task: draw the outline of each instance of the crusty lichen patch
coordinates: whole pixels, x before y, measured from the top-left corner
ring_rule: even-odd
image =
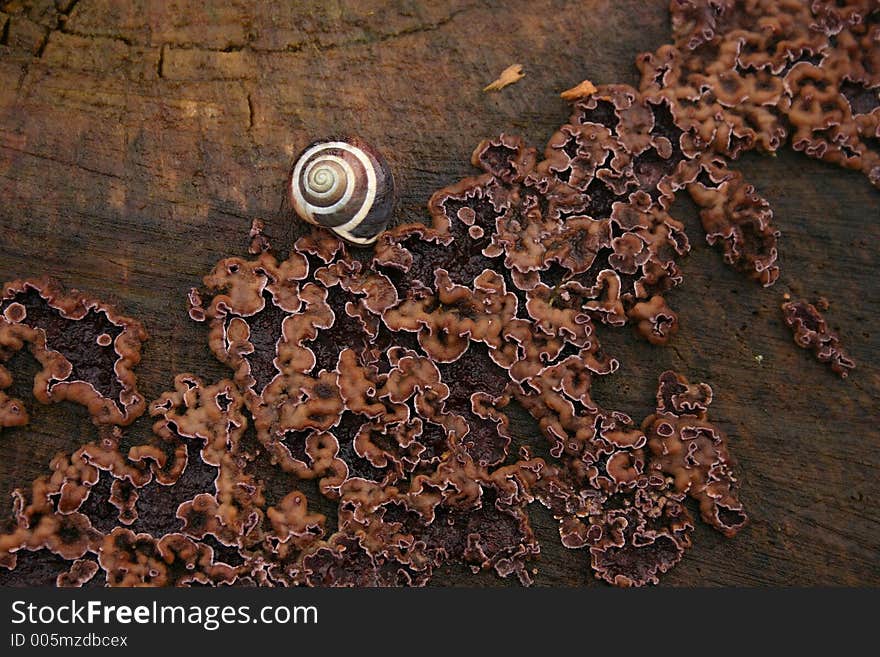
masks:
[[[143,412],[145,400],[137,390],[134,368],[140,361],[142,344],[148,336],[140,322],[120,315],[110,306],[75,290],[67,291],[50,279],[12,281],[0,288],[0,427],[21,425],[27,422],[27,412],[22,401],[7,399],[1,390],[12,384],[12,376],[1,364],[26,347],[41,366],[33,384],[34,397],[41,403],[68,401],[86,406],[95,424],[127,425]]]
[[[828,364],[831,369],[842,378],[846,378],[851,370],[855,368],[855,362],[843,348],[840,344],[839,335],[829,327],[825,318],[818,308],[805,300],[783,302],[782,307],[784,322],[791,329],[795,343],[802,348],[812,350],[817,360]],[[821,305],[828,309],[828,303],[825,299]]]
[[[665,97],[680,111],[689,149],[711,149],[730,158],[752,148],[773,152],[788,142],[811,157],[863,172],[876,187],[880,184],[880,8],[874,0],[815,0],[794,2],[723,0],[697,0],[671,3],[674,43],[662,46],[654,53],[643,53],[636,62],[642,73],[640,91]]]

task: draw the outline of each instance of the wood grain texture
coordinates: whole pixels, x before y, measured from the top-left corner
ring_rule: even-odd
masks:
[[[558,93],[587,78],[597,83],[636,82],[633,58],[668,39],[668,16],[664,0],[587,0],[577,3],[548,0],[413,2],[258,2],[31,0],[4,3],[0,17],[0,280],[47,274],[118,304],[145,323],[151,335],[138,374],[149,399],[169,388],[174,374],[186,370],[213,380],[227,374],[206,349],[206,328],[187,319],[185,295],[221,256],[243,253],[252,218],[263,218],[273,243],[287,249],[290,215],[282,203],[284,181],[294,153],[315,137],[356,132],[383,150],[396,174],[400,193],[397,215],[402,221],[422,218],[431,192],[472,173],[469,154],[480,139],[503,131],[520,134],[539,148],[569,114]],[[705,244],[692,205],[678,199],[671,214],[685,222],[695,249],[682,262],[686,282],[668,296],[683,325],[669,347],[657,348],[638,340],[629,330],[601,330],[600,337],[621,362],[620,372],[595,384],[597,401],[640,418],[651,411],[657,374],[670,367],[715,388],[712,418],[730,434],[752,523],[739,537],[728,541],[698,522],[693,548],[663,582],[668,585],[880,584],[880,366],[880,297],[875,277],[880,257],[880,193],[863,178],[785,150],[777,158],[749,154],[736,165],[772,204],[781,231],[782,277],[775,287],[762,290],[723,265],[719,254]],[[91,427],[83,411],[66,404],[33,408],[32,425],[0,433],[0,499],[44,470],[52,454],[90,440]],[[832,301],[828,317],[859,366],[845,382],[793,345],[778,308],[785,292]],[[585,552],[562,549],[551,517],[535,504],[531,513],[542,547],[536,580],[539,585],[594,584]],[[452,566],[436,574],[435,584],[506,586],[513,583]],[[513,62],[523,64],[527,78],[495,95],[481,89]],[[534,436],[535,426],[522,417],[514,425],[524,441]],[[53,579],[51,564],[32,569],[34,582]],[[24,355],[13,362],[14,374],[25,374],[33,366]],[[12,393],[31,398],[23,385]]]

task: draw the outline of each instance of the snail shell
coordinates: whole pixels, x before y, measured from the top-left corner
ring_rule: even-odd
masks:
[[[289,183],[289,191],[291,204],[298,216],[309,223],[327,228],[346,241],[358,245],[372,244],[389,223],[394,199],[394,181],[388,165],[379,153],[359,138],[350,137],[342,139],[317,141],[305,148],[294,164]]]

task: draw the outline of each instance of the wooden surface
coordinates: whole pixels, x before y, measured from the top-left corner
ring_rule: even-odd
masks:
[[[286,249],[290,217],[281,202],[285,177],[294,154],[311,139],[331,134],[358,133],[381,149],[394,168],[400,192],[399,218],[421,218],[430,192],[471,173],[469,154],[480,139],[504,131],[521,134],[539,147],[569,114],[557,93],[583,80],[635,83],[634,56],[667,40],[668,18],[665,0],[588,0],[579,3],[527,0],[504,2],[220,2],[181,1],[39,0],[4,3],[0,22],[0,281],[46,273],[122,305],[126,313],[143,320],[151,334],[139,371],[141,388],[150,399],[169,387],[174,373],[189,371],[214,379],[227,373],[208,353],[205,327],[188,321],[185,294],[222,256],[244,253],[251,219],[264,218],[274,243]],[[785,150],[777,158],[751,154],[736,165],[773,205],[781,231],[782,278],[774,288],[760,289],[723,265],[719,254],[705,244],[692,206],[679,199],[672,214],[686,223],[695,249],[682,263],[686,282],[668,296],[681,317],[682,329],[667,348],[651,347],[626,330],[603,330],[600,337],[622,363],[620,372],[596,384],[597,401],[640,418],[651,410],[657,374],[670,367],[715,388],[712,416],[730,435],[753,524],[732,541],[697,522],[693,548],[663,582],[671,585],[880,584],[880,433],[877,428],[880,391],[880,297],[875,277],[880,255],[880,194],[865,179]],[[88,420],[77,408],[35,408],[31,426],[0,433],[0,498],[42,472],[55,451],[72,449],[93,435]],[[859,365],[845,383],[794,345],[780,320],[779,302],[784,292],[832,301],[828,316]],[[593,584],[585,552],[562,549],[550,515],[534,504],[531,515],[542,546],[537,584]],[[434,583],[487,585],[514,583],[455,567],[437,573]],[[514,61],[523,64],[528,77],[495,95],[481,88]],[[14,373],[31,372],[28,358],[18,358]],[[54,578],[50,564],[32,578]]]

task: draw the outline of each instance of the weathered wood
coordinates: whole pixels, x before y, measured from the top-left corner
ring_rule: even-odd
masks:
[[[285,176],[294,153],[317,136],[357,132],[383,150],[399,178],[399,217],[421,218],[430,192],[472,172],[468,155],[480,139],[503,131],[519,133],[539,147],[569,114],[558,93],[588,77],[596,83],[635,82],[634,56],[668,39],[666,3],[629,0],[474,2],[225,3],[91,0],[5,2],[0,18],[0,281],[48,273],[71,285],[120,302],[126,312],[144,321],[152,335],[138,373],[148,399],[168,388],[174,372],[191,371],[211,379],[227,374],[207,351],[205,327],[188,321],[184,294],[220,257],[244,251],[250,220],[263,217],[274,243],[285,246],[290,218],[281,203]],[[601,337],[622,363],[621,372],[596,384],[596,400],[641,418],[651,410],[657,374],[669,366],[715,387],[712,417],[730,434],[753,524],[733,541],[698,523],[693,550],[663,581],[675,585],[758,584],[880,584],[880,470],[878,422],[880,330],[880,301],[874,277],[880,257],[880,195],[864,178],[785,151],[775,158],[749,155],[736,165],[772,204],[781,230],[782,278],[773,289],[760,289],[724,266],[718,253],[704,244],[693,207],[678,200],[672,214],[686,222],[695,248],[682,262],[686,282],[668,297],[681,316],[682,329],[668,348],[651,347],[625,331],[602,330]],[[71,449],[91,436],[89,421],[79,409],[65,405],[34,409],[32,425],[0,434],[0,496],[42,473],[54,451]],[[794,345],[780,320],[779,303],[783,292],[831,299],[830,320],[859,365],[845,383]],[[537,584],[591,584],[586,553],[561,548],[550,515],[534,505],[533,520],[542,545]],[[528,77],[495,95],[481,91],[502,69],[515,62],[523,64]],[[435,583],[497,585],[509,582],[452,567],[437,575]],[[13,368],[23,373],[33,364],[18,356]],[[525,421],[517,429],[525,435],[535,430]]]

